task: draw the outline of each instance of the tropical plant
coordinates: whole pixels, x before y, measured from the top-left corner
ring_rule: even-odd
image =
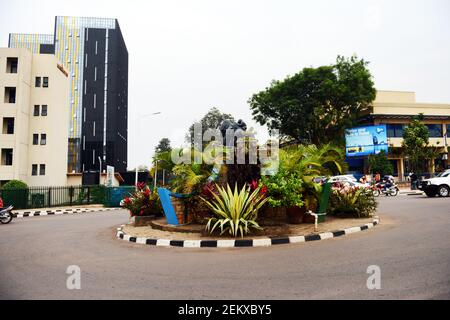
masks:
[[[341,174],[347,169],[347,165],[344,160],[345,158],[343,149],[330,144],[326,144],[320,147],[313,145],[300,145],[283,149],[279,151],[279,170],[285,177],[291,175],[301,180],[302,185],[299,191],[303,198],[304,205],[309,209],[313,210],[318,203],[322,188],[320,184],[314,182],[314,177]],[[283,183],[282,178],[279,183]],[[276,183],[277,179],[272,182]]]
[[[203,198],[202,199],[216,216],[210,219],[207,224],[206,228],[211,234],[219,227],[222,235],[228,232],[230,235],[236,237],[240,234],[242,238],[246,234],[250,233],[252,229],[262,229],[257,222],[258,211],[268,200],[261,191],[261,187],[257,187],[252,193],[249,186],[245,186],[239,191],[236,184],[233,192],[228,183],[226,188],[217,185],[216,188],[218,194],[212,193],[214,200],[210,201]]]
[[[341,215],[348,215],[359,218],[367,218],[377,210],[377,204],[373,192],[370,188],[360,187],[352,187],[347,185],[337,184],[333,186],[330,202],[330,210],[332,214]]]
[[[202,159],[201,164],[194,163],[188,164],[179,164],[173,167],[172,171],[175,177],[173,179],[171,183],[172,188],[174,192],[182,193],[187,194],[199,194],[201,191],[203,186],[208,183],[208,178],[211,177],[213,171],[214,165],[204,161],[205,155],[199,151],[193,150],[193,157],[197,158]]]
[[[129,210],[131,217],[138,216],[145,216],[156,215],[161,214],[162,210],[158,194],[155,192],[151,192],[148,186],[140,182],[137,186],[137,190],[128,197],[123,200],[123,207]]]

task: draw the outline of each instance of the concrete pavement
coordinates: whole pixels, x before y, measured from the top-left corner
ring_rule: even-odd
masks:
[[[335,239],[313,243],[265,248],[227,249],[185,249],[142,246],[115,240],[115,227],[128,221],[128,214],[123,211],[95,213],[88,215],[37,217],[33,219],[15,220],[11,225],[0,225],[0,299],[418,299],[441,298],[450,299],[450,199],[415,197],[379,198],[381,225],[366,232]],[[81,290],[67,290],[66,285],[67,275],[66,270],[71,264],[81,267]],[[374,264],[381,268],[381,290],[367,290],[366,283],[368,276],[367,267]]]

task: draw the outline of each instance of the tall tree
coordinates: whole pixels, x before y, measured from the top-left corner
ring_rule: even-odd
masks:
[[[170,140],[168,138],[164,138],[160,140],[160,141],[155,149],[155,153],[158,154],[164,152],[170,152],[172,149]]]
[[[374,155],[370,155],[368,159],[370,172],[373,173],[380,173],[381,176],[390,175],[394,174],[394,169],[392,163],[389,162],[386,152],[383,150],[378,154]]]
[[[235,121],[234,117],[230,114],[223,113],[218,109],[214,107],[206,114],[205,114],[201,120],[196,122],[190,126],[188,133],[186,135],[186,142],[193,143],[194,139],[194,128],[195,124],[200,123],[202,126],[202,137],[206,130],[211,129],[217,129],[224,120],[230,120]]]
[[[281,81],[273,81],[269,87],[251,97],[249,103],[255,120],[262,125],[267,125],[270,130],[278,129],[281,136],[287,137],[300,142],[308,142],[320,145],[332,142],[343,142],[345,130],[355,125],[357,120],[364,112],[369,111],[376,94],[371,74],[367,67],[369,63],[354,56],[348,58],[338,56],[335,64],[330,66],[323,66],[316,68],[305,68],[300,72]]]
[[[409,162],[412,170],[417,173],[421,173],[427,169],[424,166],[430,156],[429,151],[429,130],[427,126],[423,124],[423,114],[419,114],[418,116],[413,117],[411,123],[405,127],[403,135],[403,141],[402,145],[404,149],[406,157],[408,155]]]

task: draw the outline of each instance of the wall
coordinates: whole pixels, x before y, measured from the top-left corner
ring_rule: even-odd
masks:
[[[69,124],[69,107],[68,102],[69,82],[69,78],[58,69],[58,61],[54,55],[33,55],[32,74],[32,78],[33,84],[31,92],[29,141],[32,142],[32,135],[44,133],[47,135],[47,143],[45,146],[29,144],[29,157],[28,161],[29,179],[29,184],[33,186],[62,186],[66,185],[68,146],[67,147]],[[31,176],[31,172],[32,164],[46,164],[46,172],[45,176]],[[49,77],[49,88],[34,88],[34,82],[35,77],[45,77]],[[47,116],[33,116],[33,111],[34,105],[48,105],[48,112]]]

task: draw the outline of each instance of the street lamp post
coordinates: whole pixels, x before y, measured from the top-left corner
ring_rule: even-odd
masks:
[[[144,114],[146,115],[140,114],[138,114],[137,117],[136,121],[137,123],[137,136],[135,140],[135,146],[136,152],[135,150],[136,160],[137,158],[138,144],[137,139],[140,133],[140,120],[147,117],[152,116],[160,115],[162,113],[160,112],[154,112],[156,113]],[[138,170],[139,165],[136,165],[135,172],[135,185],[137,190],[138,178],[138,174],[139,168]]]
[[[99,170],[99,183],[101,186],[102,182],[101,184],[102,167],[102,160],[100,156],[98,157],[99,163],[99,167],[100,165]]]

